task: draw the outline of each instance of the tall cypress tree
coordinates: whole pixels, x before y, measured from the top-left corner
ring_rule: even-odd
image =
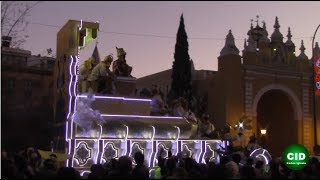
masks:
[[[170,100],[175,99],[180,97],[184,97],[185,98],[190,102],[191,98],[191,64],[190,55],[189,57],[188,49],[187,32],[186,34],[183,15],[183,13],[180,18],[180,23],[177,34],[176,41],[174,57],[174,60],[172,68],[172,73],[171,77],[172,79],[171,88],[168,99]]]

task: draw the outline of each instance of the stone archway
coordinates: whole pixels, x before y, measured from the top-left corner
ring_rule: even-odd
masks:
[[[298,125],[302,118],[302,114],[300,101],[292,90],[282,85],[278,84],[271,84],[261,89],[256,95],[253,102],[253,108],[254,116],[256,120],[256,127],[257,133],[264,146],[268,149],[273,156],[280,157],[285,147],[293,143],[299,143],[298,132]],[[260,129],[267,129],[267,136],[260,136]]]
[[[293,105],[294,113],[294,119],[297,120],[302,120],[302,107],[298,97],[297,96],[291,89],[283,85],[279,84],[270,84],[259,90],[255,97],[253,101],[253,116],[257,117],[256,116],[257,110],[257,106],[259,101],[263,94],[270,90],[280,90],[287,94],[292,105]]]

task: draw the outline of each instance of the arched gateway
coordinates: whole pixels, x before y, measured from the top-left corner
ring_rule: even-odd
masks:
[[[244,48],[240,57],[239,51],[235,44],[231,29],[227,35],[225,45],[221,51],[218,60],[218,71],[210,84],[215,84],[209,90],[209,107],[210,113],[214,115],[216,124],[221,126],[227,121],[231,126],[235,125],[244,114],[253,121],[251,124],[253,128],[245,131],[246,141],[248,142],[250,136],[254,134],[258,136],[268,147],[274,156],[280,156],[286,145],[293,143],[299,143],[304,145],[312,155],[315,138],[314,132],[315,132],[313,115],[317,112],[317,129],[320,130],[320,111],[314,112],[313,79],[313,64],[304,53],[305,49],[303,42],[301,42],[300,53],[296,56],[295,44],[291,40],[291,32],[288,28],[287,40],[283,42],[283,36],[279,29],[280,27],[277,16],[274,26],[274,31],[269,39],[265,21],[260,28],[258,21],[255,28],[252,23],[248,34],[248,38],[244,43]],[[261,133],[261,128],[267,132],[264,137]],[[319,52],[319,46],[316,46],[315,52]],[[316,99],[317,105],[319,102],[319,95]]]
[[[277,157],[281,156],[282,151],[289,145],[294,143],[298,143],[298,123],[302,120],[301,111],[301,104],[299,100],[293,91],[283,85],[279,84],[271,84],[261,89],[256,95],[253,101],[253,117],[255,117],[257,126],[257,130],[258,132],[263,129],[267,130],[267,135],[260,135],[260,141],[261,145],[268,149],[271,153],[273,155]],[[291,133],[282,133],[287,131]]]
[[[317,133],[317,138],[315,138],[315,132],[320,132],[320,96],[316,96],[314,104],[313,75],[313,65],[312,60],[307,57],[305,53],[306,48],[302,42],[297,48],[291,39],[292,35],[289,27],[285,38],[280,31],[280,26],[277,16],[274,23],[274,30],[269,37],[265,21],[260,27],[258,19],[255,28],[252,22],[247,33],[248,37],[244,42],[244,46],[241,53],[237,47],[231,29],[227,34],[224,47],[222,49],[218,58],[218,71],[200,70],[193,70],[194,77],[192,82],[195,94],[195,98],[206,94],[205,103],[212,122],[217,128],[221,128],[228,124],[234,126],[240,119],[244,115],[252,120],[251,122],[252,129],[245,131],[246,140],[248,141],[250,136],[254,134],[260,136],[260,128],[257,124],[261,121],[259,112],[265,108],[270,108],[270,111],[262,111],[262,113],[273,114],[273,107],[277,107],[282,109],[282,110],[274,123],[270,116],[268,121],[275,126],[286,126],[285,121],[280,123],[276,121],[283,121],[280,117],[286,114],[291,121],[295,122],[289,130],[284,128],[279,130],[278,134],[284,136],[288,134],[295,133],[294,137],[289,137],[295,140],[291,140],[287,142],[297,142],[306,146],[310,153],[313,154],[313,147],[316,141],[320,145],[320,133]],[[170,69],[165,71],[157,73],[138,79],[138,86],[141,90],[146,87],[151,87],[155,84],[164,89],[171,85]],[[319,43],[315,43],[314,53],[315,57],[319,57],[320,53]],[[276,134],[273,130],[267,128],[267,133],[266,137]],[[277,142],[272,145],[280,149],[283,143]],[[233,136],[238,133],[233,129]],[[316,120],[313,119],[316,113]],[[315,103],[317,108],[313,107]],[[314,112],[315,108],[318,112]]]

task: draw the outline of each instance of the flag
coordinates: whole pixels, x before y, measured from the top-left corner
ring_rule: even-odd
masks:
[[[95,38],[97,37],[93,38],[93,29],[91,28],[85,28],[87,29],[82,29],[80,33],[81,35],[81,32],[85,30],[85,32],[83,32],[84,42],[82,41],[80,42],[83,42],[83,46],[80,46],[80,49],[84,49],[92,40],[97,39]]]
[[[315,58],[314,63],[314,74],[315,88],[315,92],[316,96],[320,96],[320,55],[319,55]]]

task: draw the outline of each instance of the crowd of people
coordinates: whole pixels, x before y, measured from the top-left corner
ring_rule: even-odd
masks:
[[[43,159],[37,150],[29,147],[28,149],[12,154],[2,150],[1,161],[1,178],[8,179],[15,178],[22,179],[35,178],[33,179],[53,178],[88,179],[116,179],[120,178],[125,179],[211,179],[216,178],[221,179],[276,179],[280,178],[289,179],[320,179],[320,162],[316,157],[312,157],[308,165],[301,170],[291,170],[278,158],[273,159],[267,166],[264,161],[246,156],[244,152],[231,150],[234,148],[226,148],[231,151],[220,154],[220,163],[215,163],[206,158],[206,163],[198,163],[192,157],[188,157],[179,153],[175,156],[169,151],[167,157],[162,156],[166,153],[160,153],[158,157],[158,163],[156,167],[149,168],[145,164],[145,156],[140,152],[136,152],[133,158],[127,156],[123,156],[118,159],[112,159],[104,164],[94,164],[91,166],[90,173],[82,174],[73,167],[65,167],[57,162],[57,158],[54,155],[47,159]]]

